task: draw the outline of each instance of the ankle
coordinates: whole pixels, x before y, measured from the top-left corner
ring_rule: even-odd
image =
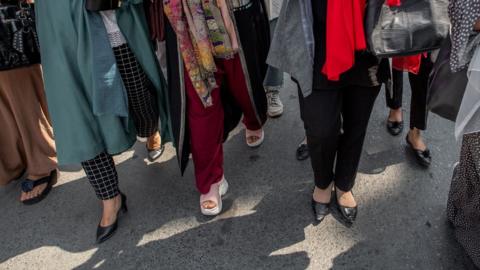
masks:
[[[111,199],[102,201],[104,213],[117,212],[121,205],[121,196],[120,194],[115,197]]]
[[[157,149],[161,147],[161,138],[159,132],[157,132],[151,136],[147,139],[147,147],[149,150],[153,150]]]
[[[319,203],[329,203],[331,200],[331,195],[332,189],[333,188],[329,187],[326,189],[321,189],[317,187],[316,186],[312,196],[314,200],[315,201]]]
[[[391,109],[388,117],[389,121],[397,121],[399,122],[403,120],[403,116],[402,109],[400,108],[398,109],[394,109],[396,110]]]
[[[263,130],[263,128],[262,127],[253,129],[248,129],[250,128],[246,127],[246,132],[248,133],[257,134],[262,132]]]
[[[101,223],[100,223],[102,227],[106,227],[112,225],[115,221],[117,218],[117,214],[121,207],[121,203],[122,203],[121,199],[121,195],[119,193],[119,195],[112,199],[102,201],[103,205],[103,212],[102,216]]]
[[[421,139],[421,131],[415,128],[414,129],[410,129],[409,133],[408,134],[409,138],[413,140],[417,140]]]
[[[337,188],[336,189],[336,194],[338,202],[341,206],[350,207],[356,207],[357,205],[357,204],[352,192],[350,191],[343,191]]]

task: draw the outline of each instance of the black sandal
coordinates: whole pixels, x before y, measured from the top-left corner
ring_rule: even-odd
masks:
[[[23,181],[21,186],[24,193],[28,193],[32,191],[37,186],[47,183],[47,185],[43,192],[36,197],[33,198],[28,200],[22,201],[23,204],[27,205],[31,205],[39,203],[41,201],[46,198],[46,197],[50,192],[54,184],[55,185],[57,181],[57,171],[55,170],[51,172],[49,176],[36,180],[35,181],[27,179]]]

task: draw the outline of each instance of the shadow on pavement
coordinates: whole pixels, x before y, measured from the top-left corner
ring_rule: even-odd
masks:
[[[310,206],[313,176],[309,162],[296,162],[294,151],[304,132],[298,116],[298,103],[294,95],[289,95],[285,116],[267,123],[268,134],[264,146],[255,150],[247,149],[241,131],[225,145],[225,172],[231,186],[226,202],[226,211],[219,217],[208,219],[199,214],[198,194],[195,188],[191,165],[184,178],[180,177],[176,159],[146,165],[142,158],[145,148],[137,144],[134,156],[118,165],[121,189],[128,195],[129,212],[121,221],[120,227],[114,238],[99,246],[94,245],[96,227],[100,217],[100,206],[85,177],[56,187],[46,200],[37,206],[25,207],[17,202],[19,182],[2,190],[0,220],[1,239],[0,264],[18,256],[45,247],[55,247],[67,252],[49,253],[43,249],[40,254],[53,254],[58,257],[31,257],[32,264],[24,268],[67,268],[57,264],[73,258],[78,269],[324,269],[333,265],[332,269],[461,269],[465,264],[463,252],[456,245],[445,221],[445,204],[449,186],[444,175],[451,175],[449,167],[457,155],[454,145],[442,145],[450,139],[441,125],[431,125],[429,142],[434,154],[438,153],[430,171],[422,170],[405,161],[405,153],[400,143],[386,136],[383,124],[377,120],[385,118],[385,106],[380,102],[372,119],[368,140],[372,142],[366,149],[371,151],[363,155],[355,193],[360,205],[358,222],[348,230],[330,217],[317,226],[311,226],[313,219]],[[74,165],[67,170],[78,171]]]
[[[200,215],[198,208],[198,195],[191,177],[180,178],[175,158],[163,163],[154,163],[147,166],[135,153],[133,158],[117,165],[121,189],[128,196],[129,212],[121,219],[118,232],[112,239],[99,246],[94,245],[96,227],[100,217],[100,206],[85,177],[56,187],[45,201],[32,207],[25,207],[17,203],[7,209],[1,216],[11,218],[6,222],[2,222],[2,226],[13,226],[20,223],[25,229],[13,230],[0,227],[1,231],[12,231],[19,232],[2,235],[2,242],[9,246],[0,250],[0,263],[24,253],[46,246],[57,247],[70,253],[93,252],[88,260],[76,269],[138,269],[142,268],[165,269],[210,269],[214,268],[243,269],[306,269],[310,261],[306,252],[302,251],[286,255],[270,255],[275,251],[295,244],[305,239],[304,228],[312,223],[311,215],[290,217],[291,211],[281,211],[293,207],[289,201],[296,200],[300,191],[292,192],[292,188],[274,188],[264,195],[250,214],[236,217],[238,207],[235,203],[236,198],[240,193],[233,190],[226,199],[226,210],[220,217],[210,220]],[[13,200],[16,195],[13,188],[7,199]],[[234,168],[232,175],[243,174]],[[177,232],[174,228],[177,221],[180,227]],[[136,147],[136,152],[144,151],[140,147]],[[148,240],[152,233],[155,240]],[[240,194],[247,197],[251,194]],[[293,183],[297,189],[301,187]],[[193,172],[187,171],[187,175]]]

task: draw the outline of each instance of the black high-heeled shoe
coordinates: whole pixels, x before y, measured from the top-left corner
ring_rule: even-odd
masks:
[[[321,203],[317,202],[312,198],[311,204],[315,220],[319,223],[323,221],[328,214],[330,214],[330,203],[324,204],[326,203]]]
[[[349,223],[352,224],[354,223],[357,217],[358,211],[358,206],[354,207],[347,207],[340,205],[340,203],[338,201],[338,197],[336,193],[335,191],[335,193],[336,203],[339,211],[344,219]]]
[[[118,226],[118,221],[121,213],[125,213],[128,212],[128,208],[126,203],[127,201],[127,197],[122,193],[120,193],[121,197],[121,206],[117,213],[117,218],[115,222],[111,225],[106,227],[103,227],[99,224],[97,228],[97,232],[96,241],[97,244],[100,244],[111,238],[117,230]]]

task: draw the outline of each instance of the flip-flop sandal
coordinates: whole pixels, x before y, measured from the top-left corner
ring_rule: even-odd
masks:
[[[260,136],[258,135],[258,131],[253,131],[246,129],[246,142],[249,147],[254,148],[258,147],[263,144],[265,138],[265,134],[263,129],[262,128]],[[250,139],[253,139],[251,138],[255,138],[258,140],[256,140],[252,143],[250,143]]]
[[[225,178],[223,178],[221,182],[217,184],[219,188],[213,189],[213,185],[210,192],[204,195],[200,195],[200,203],[201,213],[206,216],[215,216],[221,213],[222,209],[222,196],[223,196],[227,193],[229,185]],[[210,201],[216,203],[216,207],[210,209],[205,208],[204,209],[203,204],[208,201]]]
[[[23,181],[21,187],[23,192],[27,193],[33,191],[33,189],[37,186],[47,183],[47,185],[43,192],[36,197],[21,202],[26,205],[31,205],[36,204],[45,199],[50,192],[52,188],[57,182],[57,170],[53,170],[49,176],[34,181],[28,179]]]

